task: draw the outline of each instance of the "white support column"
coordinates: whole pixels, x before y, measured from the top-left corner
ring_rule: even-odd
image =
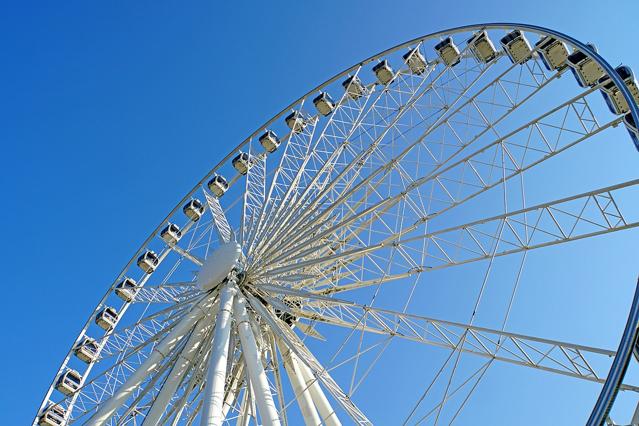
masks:
[[[309,367],[302,362],[297,362],[305,382],[305,386],[308,387],[314,402],[326,426],[340,426],[342,425],[320,386],[317,379],[313,375]],[[292,353],[293,356],[296,356]]]
[[[131,395],[139,387],[149,374],[153,373],[160,365],[163,360],[172,350],[175,346],[199,319],[205,315],[206,311],[206,306],[212,301],[210,296],[205,299],[194,306],[175,326],[169,333],[152,351],[145,361],[132,374],[113,395],[113,396],[102,404],[91,418],[84,424],[92,426],[100,426],[104,425]]]
[[[267,378],[261,362],[255,338],[252,331],[250,321],[246,307],[246,301],[243,295],[240,293],[234,302],[234,314],[243,352],[246,367],[258,408],[258,411],[264,425],[271,426],[280,426],[280,422],[277,410],[269,387]]]
[[[296,356],[283,344],[279,342],[280,351],[284,360],[284,364],[299,405],[306,426],[320,426],[322,423],[314,403],[309,389],[303,376]]]
[[[212,324],[210,315],[199,321],[195,329],[187,341],[184,348],[179,355],[164,384],[155,399],[151,408],[145,417],[142,426],[156,426],[162,415],[166,410],[171,399],[174,395],[182,379],[192,365],[193,361],[201,346],[207,330]]]
[[[234,281],[229,281],[222,289],[220,293],[219,309],[216,316],[215,329],[206,380],[206,384],[200,421],[200,426],[221,426],[224,420],[223,414],[224,392],[226,377],[227,361],[231,327],[231,316],[233,308],[233,302],[237,291]]]

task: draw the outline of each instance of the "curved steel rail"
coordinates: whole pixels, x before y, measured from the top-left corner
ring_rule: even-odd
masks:
[[[603,425],[611,409],[616,397],[635,348],[639,331],[638,327],[639,323],[639,280],[638,280],[632,304],[624,332],[614,359],[609,372],[608,376],[596,403],[588,420],[585,426],[599,426]]]

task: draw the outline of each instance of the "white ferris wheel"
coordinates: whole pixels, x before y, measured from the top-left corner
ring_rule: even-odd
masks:
[[[524,371],[586,387],[594,399],[603,392],[589,425],[611,420],[607,414],[618,390],[636,395],[639,385],[622,377],[635,341],[626,335],[618,351],[513,331],[508,321],[517,306],[517,290],[531,272],[526,259],[549,250],[559,259],[581,243],[615,244],[617,233],[628,233],[639,224],[637,180],[610,181],[615,164],[587,170],[588,179],[570,179],[571,171],[605,144],[639,144],[636,125],[639,91],[630,67],[611,67],[594,48],[555,31],[523,24],[484,24],[457,28],[414,39],[355,64],[293,102],[231,151],[179,203],[145,241],[106,292],[72,344],[38,410],[32,425],[328,425],[381,423],[366,407],[381,403],[387,389],[378,377],[386,358],[404,351],[421,382],[402,393],[406,402],[383,407],[395,424],[448,424],[459,422],[466,408],[482,393],[482,383],[498,365],[510,366],[512,376]],[[434,294],[454,281],[459,295],[450,314],[424,315],[422,305],[451,295]]]

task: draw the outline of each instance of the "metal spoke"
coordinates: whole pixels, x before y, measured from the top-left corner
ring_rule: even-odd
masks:
[[[374,404],[359,405],[376,390],[376,373],[397,360],[388,355],[405,340],[446,350],[441,361],[419,363],[432,372],[406,413],[388,413],[405,423],[453,423],[477,408],[471,403],[501,363],[549,373],[580,379],[569,382],[573,387],[606,384],[598,405],[608,410],[618,387],[634,398],[639,386],[620,372],[620,360],[629,358],[630,344],[620,345],[619,353],[590,346],[509,332],[511,312],[534,299],[523,300],[519,287],[536,283],[528,258],[544,254],[539,249],[554,246],[553,274],[566,266],[582,246],[621,242],[620,233],[638,227],[639,178],[634,180],[617,138],[624,127],[639,147],[632,120],[639,121],[633,77],[624,78],[625,68],[615,70],[587,45],[552,30],[522,24],[489,24],[458,28],[417,38],[360,61],[297,99],[247,137],[195,185],[141,245],[97,305],[61,364],[32,425],[159,425],[292,424],[340,426],[342,418],[360,426],[380,422]],[[460,323],[412,313],[424,299],[454,308],[450,318],[458,318],[466,304],[470,314]],[[562,311],[538,334],[551,335]],[[562,279],[562,291],[575,291],[575,284]],[[412,353],[394,353],[410,366]],[[466,285],[444,287],[460,275]]]
[[[467,336],[463,346],[459,347],[459,351],[497,360],[578,378],[603,384],[605,378],[600,371],[595,371],[591,365],[600,365],[602,360],[607,362],[615,355],[614,351],[492,329],[442,320],[384,309],[358,305],[350,302],[336,300],[332,303],[324,302],[322,308],[315,308],[310,305],[305,309],[288,308],[293,315],[309,320],[352,329],[362,329],[369,333],[395,337],[444,348],[455,349],[460,338],[465,335]],[[624,384],[623,389],[639,391],[639,386]],[[365,327],[361,321],[362,317],[367,319]]]

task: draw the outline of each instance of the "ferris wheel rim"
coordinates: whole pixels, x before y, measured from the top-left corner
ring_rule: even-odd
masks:
[[[588,56],[597,62],[617,85],[628,103],[630,110],[635,122],[639,122],[639,108],[625,85],[612,66],[600,55],[587,45],[572,37],[554,30],[534,25],[517,23],[486,23],[466,25],[438,31],[412,39],[380,52],[341,71],[292,102],[283,109],[260,126],[232,150],[212,168],[195,185],[175,206],[141,244],[110,286],[89,317],[65,358],[65,362],[72,354],[73,348],[80,340],[86,327],[90,324],[94,314],[105,305],[105,301],[112,291],[115,285],[123,278],[130,267],[134,264],[136,257],[140,255],[161,229],[189,198],[206,184],[207,179],[211,177],[239,151],[260,133],[285,114],[313,94],[354,70],[377,59],[410,45],[441,36],[476,30],[517,29],[542,35],[550,35],[572,46],[581,50]],[[47,396],[38,410],[38,415],[47,401]]]
[[[496,29],[519,29],[533,32],[542,35],[551,35],[582,50],[588,56],[597,62],[617,85],[620,89],[629,106],[635,122],[639,123],[639,107],[625,85],[612,66],[599,54],[591,49],[587,44],[561,32],[544,27],[530,24],[501,22],[496,23],[472,24],[441,30],[411,39],[384,50],[339,72],[292,102],[260,126],[234,148],[201,178],[162,220],[152,231],[135,252],[113,282],[98,306],[99,307],[114,285],[121,279],[143,249],[186,201],[215,174],[217,170],[231,159],[235,153],[245,146],[261,132],[309,96],[346,75],[357,67],[371,62],[390,53],[424,40],[430,39],[444,35],[475,30]]]
[[[501,22],[496,23],[472,24],[441,30],[408,40],[369,57],[339,72],[292,102],[260,126],[234,148],[201,178],[164,218],[141,245],[120,273],[112,284],[113,285],[118,281],[132,264],[145,246],[179,208],[185,202],[214,175],[217,170],[231,159],[235,153],[245,146],[262,131],[284,115],[306,98],[351,72],[359,66],[369,63],[390,53],[424,40],[430,39],[444,35],[475,30],[496,29],[519,29],[533,32],[542,35],[551,35],[581,50],[597,62],[617,85],[628,103],[635,122],[639,123],[639,107],[625,85],[612,66],[599,54],[591,49],[587,44],[561,32],[544,27],[530,24]]]

